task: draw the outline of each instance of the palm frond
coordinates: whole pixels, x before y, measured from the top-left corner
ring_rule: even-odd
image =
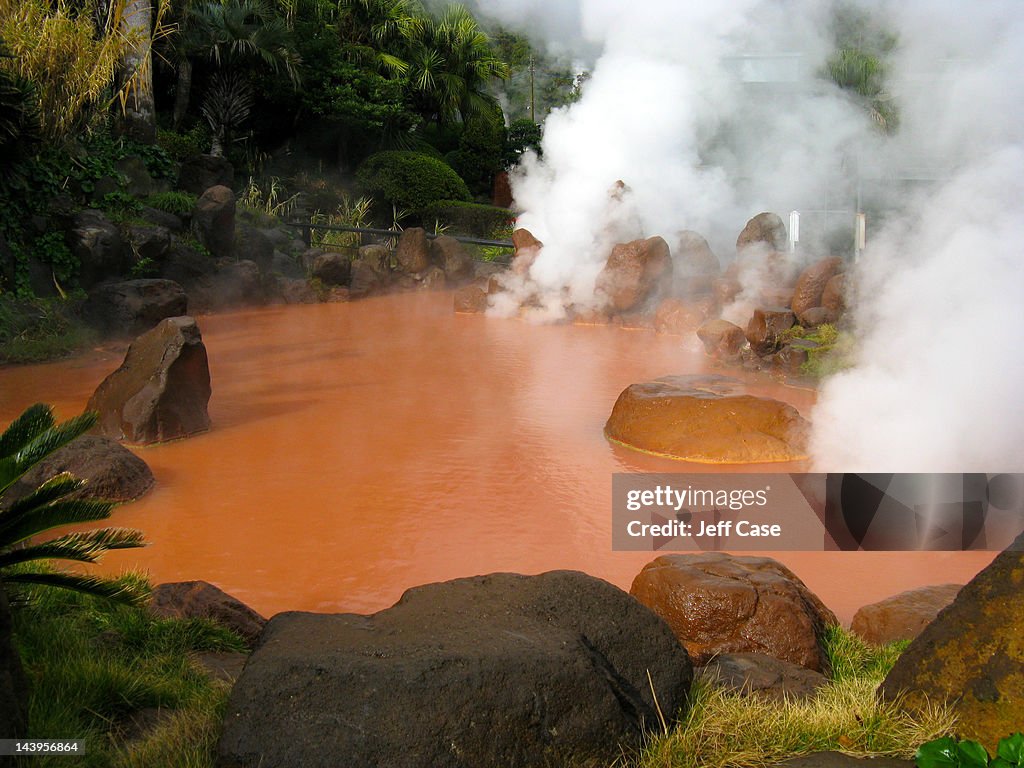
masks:
[[[54,502],[40,507],[27,510],[18,516],[5,515],[0,527],[0,542],[4,548],[11,547],[31,537],[56,527],[105,519],[109,517],[114,504],[110,502],[87,499],[75,499]]]
[[[20,515],[34,508],[48,504],[80,489],[86,482],[74,477],[70,473],[64,472],[53,477],[46,481],[35,490],[14,501],[8,508],[0,511],[0,527],[7,520]]]
[[[0,458],[11,456],[44,431],[54,426],[55,422],[51,408],[44,404],[39,403],[31,406],[27,409],[10,424],[0,437]]]
[[[4,582],[10,584],[31,584],[62,588],[97,596],[106,597],[117,601],[135,605],[143,603],[149,596],[149,592],[140,588],[135,584],[126,581],[106,579],[101,577],[80,575],[65,573],[39,572],[15,572],[4,576]]]
[[[38,544],[6,551],[0,554],[0,569],[19,563],[43,559],[64,559],[91,563],[96,562],[103,553],[111,550],[144,547],[146,543],[141,532],[136,530],[123,528],[106,528],[86,532],[72,533]]]
[[[59,448],[85,433],[95,425],[99,415],[94,412],[87,412],[50,428],[37,435],[15,453],[15,460],[23,472]]]

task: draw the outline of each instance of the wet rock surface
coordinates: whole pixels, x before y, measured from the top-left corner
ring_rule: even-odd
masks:
[[[947,584],[910,590],[860,608],[853,617],[851,630],[869,643],[879,645],[901,640],[913,640],[936,617],[941,610],[951,604],[963,585]]]
[[[132,343],[120,368],[104,379],[90,399],[86,409],[99,411],[99,420],[95,431],[112,439],[140,443],[148,443],[170,440],[207,430],[210,424],[207,407],[211,392],[207,354],[196,321],[190,317],[177,317],[167,319]]]
[[[760,653],[723,653],[715,656],[698,672],[702,678],[714,684],[741,695],[750,695],[780,701],[789,701],[811,698],[827,683],[827,678],[819,672]]]
[[[723,359],[735,359],[746,342],[744,331],[738,326],[728,321],[722,319],[708,320],[697,328],[697,334],[703,344],[707,354]]]
[[[795,317],[793,312],[783,307],[756,308],[745,330],[745,336],[752,350],[759,355],[767,355],[777,351],[782,344],[782,335],[795,324]]]
[[[597,279],[596,288],[598,294],[605,296],[614,310],[624,312],[637,308],[654,294],[662,280],[668,280],[672,274],[672,260],[667,242],[661,236],[616,245]]]
[[[488,293],[485,285],[479,280],[472,284],[464,286],[456,291],[454,298],[454,312],[459,313],[484,313],[488,306]]]
[[[35,465],[5,493],[0,504],[0,509],[32,491],[47,480],[63,472],[69,472],[77,478],[86,481],[86,486],[75,493],[77,497],[120,502],[132,501],[141,497],[153,487],[155,479],[149,467],[143,460],[114,440],[98,435],[82,435],[53,453]]]
[[[959,736],[979,741],[993,754],[1000,738],[1019,730],[1024,722],[1024,538],[1023,534],[959,592],[954,601],[927,626],[900,657],[878,690],[883,699],[892,700],[904,692],[903,706],[910,709],[924,707],[931,701],[949,699],[958,718]]]
[[[610,439],[636,449],[685,460],[712,463],[755,463],[805,459],[808,424],[794,407],[782,402],[749,394],[739,380],[723,376],[685,375],[664,377],[650,382],[632,385],[621,393],[605,426],[605,433]]]
[[[254,646],[266,623],[266,619],[241,601],[212,584],[204,581],[187,581],[159,584],[153,588],[150,606],[151,613],[160,618],[198,618],[209,619],[238,633],[250,646]]]
[[[174,281],[166,279],[138,279],[100,285],[93,290],[83,308],[83,314],[90,323],[105,333],[111,335],[136,335],[152,328],[166,318],[184,315],[188,312],[188,298],[182,286]]]
[[[837,624],[836,616],[787,568],[771,558],[735,556],[723,553],[662,556],[648,564],[634,580],[630,592],[641,602],[665,619],[697,665],[708,664],[717,653],[756,653],[770,656],[816,672],[826,672],[827,660],[820,644],[820,638],[826,627]]]
[[[611,762],[625,749],[640,745],[643,731],[659,727],[655,701],[665,715],[683,712],[693,673],[686,653],[664,622],[616,587],[582,573],[559,571],[540,575],[494,574],[409,589],[394,607],[373,615],[286,613],[273,617],[232,692],[217,757],[222,768],[352,766],[523,766],[564,765],[583,760]]]
[[[822,306],[824,293],[827,283],[842,269],[844,262],[840,257],[830,257],[819,261],[805,269],[798,279],[790,303],[790,307],[794,314],[799,316],[811,308]]]
[[[473,262],[464,245],[453,237],[442,235],[433,240],[431,247],[434,264],[443,271],[443,275],[447,284],[454,286],[474,277]]]

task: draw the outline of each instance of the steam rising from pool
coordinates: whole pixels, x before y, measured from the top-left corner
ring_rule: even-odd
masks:
[[[812,449],[819,469],[851,471],[994,471],[1023,469],[1024,352],[1016,333],[1024,321],[1024,213],[1024,86],[1024,23],[1016,2],[858,2],[873,19],[900,36],[888,83],[900,111],[900,130],[889,138],[877,130],[867,112],[817,74],[833,47],[830,5],[808,0],[733,0],[712,4],[641,0],[624,7],[612,0],[560,3],[553,35],[562,47],[573,34],[600,51],[580,101],[547,117],[542,158],[527,157],[512,182],[523,225],[546,244],[532,269],[493,310],[510,315],[528,297],[535,320],[560,319],[568,306],[593,304],[594,282],[614,242],[660,234],[671,244],[684,228],[702,232],[725,263],[734,256],[736,234],[749,217],[763,210],[828,208],[837,189],[851,198],[850,178],[865,179],[871,201],[868,248],[852,271],[859,298],[850,313],[860,344],[857,366],[827,381],[813,415]],[[507,23],[528,18],[537,35],[538,2],[506,0],[493,11]],[[619,178],[629,186],[619,201],[612,200],[608,191]],[[927,183],[892,182],[893,173]],[[566,27],[578,14],[578,30]]]

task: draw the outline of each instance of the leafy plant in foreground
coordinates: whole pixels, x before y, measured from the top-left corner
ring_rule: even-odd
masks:
[[[80,498],[74,494],[86,484],[67,473],[61,473],[47,480],[36,489],[7,505],[0,504],[0,578],[5,583],[37,584],[60,587],[129,602],[139,601],[144,595],[125,584],[100,577],[12,567],[38,560],[62,559],[93,563],[107,550],[139,547],[144,545],[141,532],[120,528],[106,528],[92,531],[69,533],[41,543],[32,543],[30,538],[56,527],[108,518],[114,505],[110,502]],[[38,462],[86,432],[96,423],[97,414],[90,412],[57,425],[50,406],[37,404],[30,407],[9,425],[0,437],[0,498]]]
[[[1024,733],[1017,732],[1000,740],[997,746],[996,756],[991,758],[985,748],[978,742],[968,739],[958,741],[950,736],[933,740],[921,745],[915,756],[915,761],[918,768],[1016,768],[1024,764]]]

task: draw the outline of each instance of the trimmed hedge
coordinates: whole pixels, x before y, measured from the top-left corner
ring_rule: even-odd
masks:
[[[488,239],[494,238],[495,232],[509,227],[513,224],[515,216],[509,209],[495,206],[451,200],[441,200],[423,209],[422,218],[428,227],[432,227],[435,221],[450,228],[452,234],[456,234]]]
[[[470,201],[471,195],[465,183],[452,168],[440,160],[420,153],[405,151],[385,151],[369,156],[358,168],[356,178],[365,193],[386,204],[417,214],[433,203],[443,200]]]

